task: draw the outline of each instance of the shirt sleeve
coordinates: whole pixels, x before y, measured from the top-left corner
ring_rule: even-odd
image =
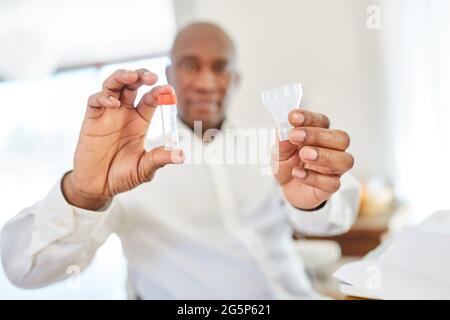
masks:
[[[68,204],[61,192],[61,178],[45,198],[30,207],[23,209],[4,226],[1,235],[1,244],[2,262],[6,273],[11,282],[17,286],[25,288],[35,288],[45,286],[64,279],[70,275],[68,270],[74,266],[82,269],[90,263],[97,249],[102,245],[117,226],[119,215],[118,207],[113,200],[100,211],[91,211],[78,208]]]
[[[355,222],[359,208],[360,200],[360,185],[356,178],[349,173],[341,178],[341,189],[329,199],[323,207],[315,211],[306,211],[298,209],[292,206],[287,200],[283,199],[288,212],[288,218],[295,231],[307,236],[332,236],[341,234],[347,232]]]

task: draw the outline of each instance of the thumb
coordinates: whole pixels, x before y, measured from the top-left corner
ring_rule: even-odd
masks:
[[[289,182],[293,179],[292,172],[293,168],[302,165],[299,156],[298,152],[298,147],[292,144],[288,141],[277,141],[277,143],[274,147],[272,151],[271,168],[273,174],[278,181],[280,185],[284,185]]]
[[[145,153],[141,158],[138,169],[139,177],[142,182],[147,182],[151,180],[158,169],[163,167],[169,164],[182,164],[184,161],[184,155],[182,150],[165,150],[164,147],[159,147]]]

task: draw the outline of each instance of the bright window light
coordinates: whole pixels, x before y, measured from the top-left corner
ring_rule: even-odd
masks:
[[[63,173],[72,168],[72,159],[85,110],[88,96],[100,90],[102,81],[115,70],[124,68],[131,69],[146,68],[160,75],[159,84],[167,83],[164,72],[169,60],[166,56],[105,66],[98,68],[85,68],[60,72],[55,75],[29,80],[0,82],[0,94],[3,106],[0,121],[0,174],[1,178],[0,191],[2,198],[0,205],[0,228],[15,214],[25,207],[30,206],[46,195]],[[80,285],[74,285],[70,280],[37,290],[21,290],[9,283],[2,269],[0,269],[0,299],[125,299],[126,264],[118,237],[113,235],[99,250],[92,264],[81,275]],[[150,128],[148,138],[155,139],[161,135],[160,113],[156,112]],[[141,88],[140,95],[148,88]]]

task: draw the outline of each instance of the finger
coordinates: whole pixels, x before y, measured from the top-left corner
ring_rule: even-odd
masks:
[[[305,126],[306,127],[315,127],[330,128],[330,121],[328,117],[322,114],[309,111],[302,109],[298,109],[290,112],[288,118],[291,125],[295,127]]]
[[[134,71],[138,74],[138,79],[134,83],[126,85],[122,90],[120,99],[125,106],[130,108],[134,108],[135,99],[138,93],[138,89],[145,84],[150,86],[155,84],[158,80],[158,76],[152,72],[151,72],[146,69],[142,68]]]
[[[141,181],[150,181],[153,177],[155,173],[158,169],[163,167],[169,164],[180,164],[184,162],[184,154],[181,150],[169,151],[164,149],[164,147],[159,147],[145,153],[141,159],[138,170]]]
[[[152,88],[148,93],[144,94],[137,106],[136,110],[141,117],[148,122],[150,122],[156,109],[158,105],[158,96],[162,94],[166,94],[173,93],[174,91],[173,87],[169,85],[165,85],[163,86],[157,86]]]
[[[292,171],[292,176],[297,180],[311,187],[319,189],[328,193],[334,193],[340,189],[341,183],[339,177],[332,175],[327,175],[304,169],[299,167],[295,167]]]
[[[119,99],[121,96],[122,91],[125,87],[125,86],[133,84],[137,82],[139,78],[139,76],[136,71],[126,70],[117,70],[106,79],[103,83],[103,90],[108,92],[116,98]]]
[[[137,90],[140,86],[145,85],[146,85],[150,86],[155,84],[158,80],[158,75],[144,68],[143,68],[135,70],[139,77],[136,83],[134,83],[126,86],[128,89],[133,90]]]
[[[349,135],[345,132],[340,130],[334,130],[315,127],[301,127],[292,129],[289,133],[289,140],[292,144],[299,145],[317,146],[336,150],[345,151],[349,147],[350,143],[350,139]]]
[[[300,160],[298,152],[294,152],[292,156],[284,160],[280,161],[273,159],[270,164],[272,173],[277,180],[282,187],[287,183],[292,180],[292,168],[294,167],[303,165]]]
[[[88,99],[86,114],[85,116],[90,119],[98,118],[102,116],[106,108],[114,109],[120,107],[120,101],[106,92],[102,91],[93,95],[91,95]]]
[[[326,167],[322,167],[317,165],[315,165],[311,163],[304,163],[304,168],[310,170],[320,173],[328,175],[333,175],[333,172],[329,169],[331,168]]]
[[[120,101],[108,93],[108,92],[103,91],[92,95],[88,98],[88,106],[95,108],[116,108],[120,106]]]
[[[308,146],[301,148],[299,154],[300,158],[303,162],[313,164],[320,167],[325,167],[329,168],[330,172],[336,175],[342,175],[353,167],[354,163],[354,159],[352,155],[346,152],[323,148],[317,147],[311,147]]]
[[[272,148],[272,160],[279,161],[283,161],[288,159],[294,154],[295,154],[298,149],[298,147],[288,141],[277,141],[276,145]]]

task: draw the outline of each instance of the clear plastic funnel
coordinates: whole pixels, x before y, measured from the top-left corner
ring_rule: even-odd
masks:
[[[289,124],[288,119],[289,112],[294,109],[299,108],[302,97],[302,87],[300,83],[296,83],[277,88],[267,90],[262,92],[262,100],[266,108],[268,109],[276,123],[280,140],[283,141],[288,140],[288,132],[293,127]]]

